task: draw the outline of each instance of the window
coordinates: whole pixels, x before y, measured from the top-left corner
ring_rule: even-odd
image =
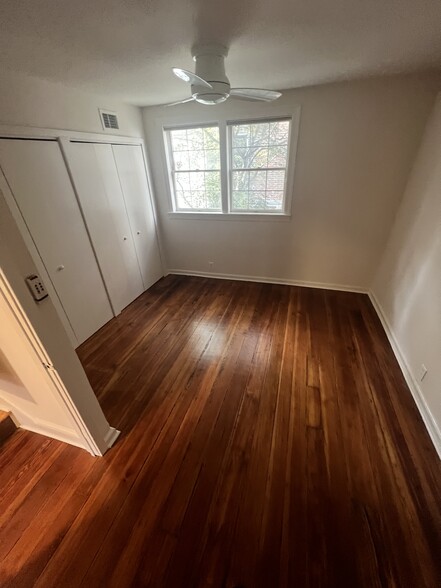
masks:
[[[215,126],[197,128],[175,129],[168,131],[169,159],[174,199],[175,211],[222,211],[220,164],[220,151],[219,128]]]
[[[231,211],[236,212],[283,212],[288,156],[290,121],[286,120],[275,121],[229,124],[230,150],[231,158],[230,163]]]
[[[253,214],[264,215],[284,215],[288,214],[287,197],[288,166],[290,147],[291,118],[229,122],[203,126],[165,129],[173,212],[187,212],[245,215]]]

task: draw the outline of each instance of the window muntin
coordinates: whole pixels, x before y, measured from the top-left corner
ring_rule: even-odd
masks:
[[[221,180],[220,149],[219,128],[215,126],[203,126],[203,127],[171,129],[167,131],[167,138],[168,142],[170,170],[174,195],[174,206],[176,211],[208,211],[218,212],[222,211]]]
[[[229,124],[230,153],[230,208],[232,212],[273,213],[284,213],[286,182],[289,151],[290,119],[281,120],[255,121]]]

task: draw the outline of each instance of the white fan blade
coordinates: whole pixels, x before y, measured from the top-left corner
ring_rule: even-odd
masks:
[[[189,98],[171,103],[165,104],[162,106],[167,107],[168,107],[177,105],[194,101],[194,99],[195,98],[191,97]]]
[[[238,99],[245,100],[249,100],[270,102],[277,99],[281,97],[282,94],[279,92],[265,89],[249,88],[232,88],[230,91],[230,96]]]
[[[203,86],[212,89],[212,85],[203,79],[192,72],[179,68],[172,68],[173,73],[179,78],[184,81],[191,84],[196,85]]]

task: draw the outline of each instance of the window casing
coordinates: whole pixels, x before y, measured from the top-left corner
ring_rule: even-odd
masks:
[[[182,214],[195,213],[201,217],[205,215],[227,217],[233,215],[239,217],[287,216],[290,212],[288,198],[292,176],[292,147],[291,143],[292,123],[291,117],[222,122],[203,125],[174,127],[164,129],[172,207],[172,213]]]

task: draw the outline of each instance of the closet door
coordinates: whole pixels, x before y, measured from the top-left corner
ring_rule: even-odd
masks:
[[[79,343],[86,339],[112,318],[113,314],[96,260],[60,149],[58,143],[54,141],[22,140],[1,139],[0,144],[0,163],[15,199],[56,291]]]
[[[115,314],[117,314],[143,292],[143,284],[129,222],[111,145],[89,143],[71,142],[65,146],[69,165],[91,239],[103,276]]]
[[[112,145],[113,151],[124,196],[128,215],[145,289],[149,288],[153,284],[163,276],[163,271],[160,257],[150,191],[147,180],[141,146],[121,145]]]

